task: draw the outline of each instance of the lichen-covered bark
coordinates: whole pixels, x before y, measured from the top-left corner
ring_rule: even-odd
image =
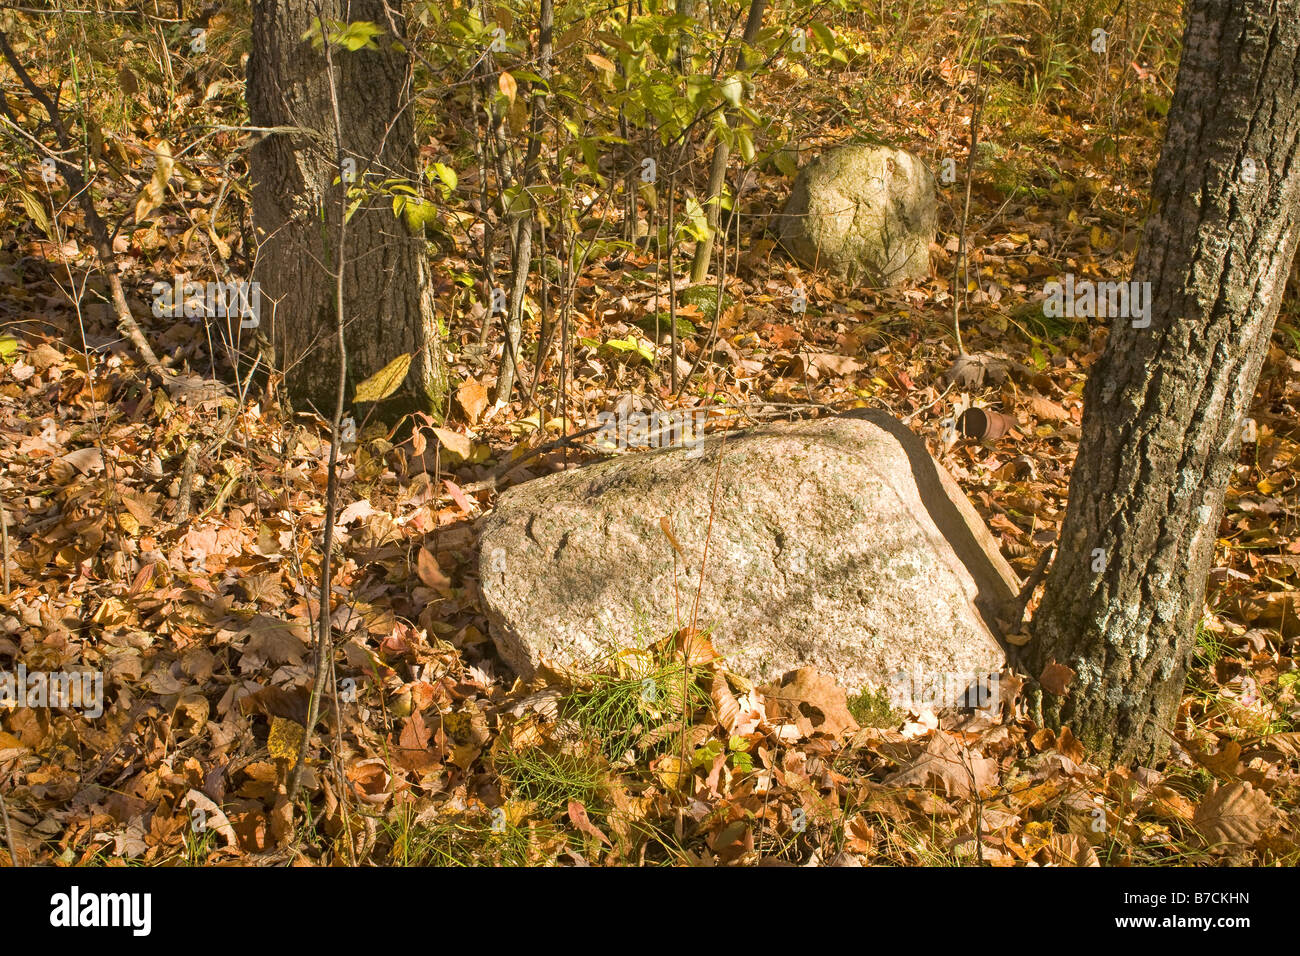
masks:
[[[1052,723],[1069,725],[1103,760],[1149,759],[1165,750],[1174,723],[1203,601],[1224,495],[1297,242],[1300,217],[1300,0],[1189,0],[1183,53],[1166,138],[1152,186],[1152,205],[1131,278],[1151,281],[1150,327],[1134,328],[1129,320],[1115,319],[1106,349],[1088,376],[1082,437],[1058,553],[1025,655],[1032,677],[1053,659],[1078,672],[1065,696],[1042,693],[1044,716]]]
[[[262,318],[294,405],[314,407],[331,418],[338,373],[334,287],[339,196],[335,130],[324,52],[303,39],[316,7],[308,0],[256,0],[253,7],[252,50],[248,65],[247,96],[252,124],[265,127],[295,126],[302,132],[269,134],[253,147],[250,159],[254,216],[259,245],[255,274],[263,294]],[[350,388],[405,352],[417,353],[402,392],[394,399],[394,408],[415,407],[438,414],[446,388],[423,238],[411,235],[393,212],[391,198],[379,196],[365,202],[347,222],[347,263],[344,280]],[[333,49],[344,155],[355,160],[357,180],[414,179],[416,155],[410,101],[408,56],[394,45],[383,0],[321,0],[326,19],[371,22],[384,29],[379,51]],[[396,27],[401,31],[400,0],[388,0]]]

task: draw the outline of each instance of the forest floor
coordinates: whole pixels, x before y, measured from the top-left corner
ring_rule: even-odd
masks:
[[[506,679],[476,596],[475,525],[501,489],[471,490],[510,461],[583,427],[627,393],[715,409],[713,430],[804,407],[884,407],[909,420],[966,490],[1023,578],[1054,539],[1064,513],[1087,372],[1106,340],[1096,321],[1045,319],[1036,297],[1058,274],[1127,279],[1176,68],[1177,37],[1148,29],[1130,55],[1095,58],[1083,39],[1060,40],[1055,72],[1029,71],[1043,53],[1009,26],[978,76],[964,56],[971,34],[954,15],[885,26],[851,18],[834,24],[837,57],[775,63],[755,82],[753,107],[764,116],[798,111],[801,152],[870,133],[965,173],[973,104],[982,103],[965,238],[971,267],[954,283],[965,194],[946,184],[931,280],[884,292],[851,286],[792,264],[765,229],[792,182],[779,161],[759,165],[740,201],[740,242],[717,313],[707,295],[677,311],[694,326],[684,348],[701,366],[680,398],[669,389],[663,352],[646,333],[663,264],[646,246],[594,245],[576,286],[573,377],[562,404],[549,367],[532,401],[493,406],[488,398],[502,350],[497,328],[479,346],[483,307],[471,308],[476,261],[469,239],[440,234],[434,265],[455,393],[448,421],[413,438],[364,421],[342,450],[332,602],[339,677],[303,786],[313,813],[294,810],[283,789],[306,719],[331,429],[318,414],[286,415],[256,377],[245,391],[212,327],[149,316],[149,285],[246,253],[246,186],[235,186],[248,144],[239,57],[249,34],[237,4],[209,20],[208,60],[176,68],[168,88],[137,80],[151,71],[147,38],[127,53],[85,24],[51,26],[43,42],[68,44],[86,64],[80,96],[98,106],[99,156],[135,174],[101,177],[99,201],[125,218],[135,206],[162,138],[178,152],[172,185],[147,216],[122,230],[114,250],[147,339],[197,386],[183,397],[158,388],[117,333],[79,212],[29,164],[7,157],[0,171],[0,481],[7,531],[0,656],[7,669],[102,672],[105,712],[0,705],[0,786],[20,864],[372,863],[993,865],[1294,864],[1300,861],[1300,536],[1300,418],[1300,318],[1291,299],[1278,323],[1221,524],[1193,668],[1168,757],[1149,767],[1098,769],[1072,734],[1038,728],[1009,696],[997,718],[905,712],[849,687],[859,731],[833,734],[779,717],[698,647],[671,638],[603,674]],[[467,171],[467,122],[452,99],[425,105],[421,155]],[[1015,416],[1018,427],[991,443],[958,437],[950,423],[972,402]],[[501,486],[602,456],[587,439],[528,459]],[[618,233],[623,212],[596,202],[589,213]],[[955,377],[954,297],[968,361]],[[37,106],[9,94],[35,131]],[[468,186],[450,196],[453,212],[471,207]],[[806,312],[788,307],[796,287],[807,290]]]

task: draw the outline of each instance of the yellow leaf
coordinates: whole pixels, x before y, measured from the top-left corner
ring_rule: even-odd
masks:
[[[268,741],[268,747],[271,757],[278,759],[296,762],[299,750],[301,746],[304,731],[302,725],[293,720],[277,716],[272,718],[272,723]]]
[[[51,241],[55,241],[55,236],[52,230],[50,221],[40,200],[33,194],[22,188],[16,188],[28,216]]]
[[[683,771],[683,764],[679,757],[672,755],[665,755],[652,762],[651,766],[654,773],[666,789],[673,790],[679,789],[688,777]]]
[[[431,429],[439,440],[444,450],[460,460],[467,460],[474,456],[474,443],[467,437],[448,429],[435,427]]]
[[[357,385],[354,396],[354,402],[377,402],[387,398],[397,391],[407,376],[414,353],[406,353],[394,359],[378,372]]]
[[[605,72],[612,73],[615,71],[615,64],[608,59],[597,54],[586,54],[586,59],[596,68]]]

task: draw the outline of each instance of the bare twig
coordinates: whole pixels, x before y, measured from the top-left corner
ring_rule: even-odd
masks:
[[[178,497],[177,523],[183,523],[188,521],[192,507],[192,498],[200,451],[198,443],[194,442],[187,447],[179,481]]]
[[[57,105],[32,79],[16,56],[4,31],[0,31],[0,52],[30,96],[43,107],[49,118],[61,151],[51,154],[73,193],[80,203],[102,271],[108,283],[119,330],[131,343],[151,373],[165,386],[173,385],[131,313],[115,264],[111,241],[107,227],[97,211],[92,194],[80,168],[66,158],[75,151]],[[18,126],[1,91],[0,108],[13,125]]]
[[[347,361],[344,283],[346,261],[347,189],[344,167],[345,154],[342,139],[342,124],[330,41],[326,38],[323,44],[334,125],[336,162],[339,185],[339,229],[335,270],[336,325],[339,366],[335,411],[331,427],[330,452],[327,473],[327,497],[323,531],[319,598],[320,602],[313,683],[303,737],[287,789],[287,799],[292,803],[300,786],[306,754],[319,715],[321,701],[328,677],[332,676],[333,653],[331,609],[333,532],[338,501],[338,481],[337,464],[343,415],[345,406]],[[315,5],[317,19],[323,24],[319,3]]]
[[[10,573],[9,569],[10,557],[10,547],[7,527],[8,519],[7,512],[2,497],[0,497],[0,549],[2,549],[3,571],[3,594],[7,597],[10,591]]]
[[[982,83],[984,66],[983,55],[984,37],[987,24],[987,0],[985,0],[984,15],[981,19],[977,42],[976,57],[977,63],[973,103],[970,124],[970,141],[965,174],[965,188],[957,254],[954,261],[952,285],[953,305],[952,320],[959,353],[964,354],[960,325],[959,306],[965,297],[965,289],[969,279],[966,246],[966,231],[969,217],[974,169],[978,142],[978,129],[983,93]],[[958,278],[964,264],[966,279],[962,286],[962,296],[958,295]]]

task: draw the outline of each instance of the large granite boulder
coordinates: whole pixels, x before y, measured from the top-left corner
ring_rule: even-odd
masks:
[[[485,522],[480,541],[480,586],[494,641],[505,660],[521,675],[531,675],[542,662],[561,668],[586,668],[618,649],[651,644],[690,622],[717,475],[717,495],[696,627],[711,628],[712,641],[732,670],[762,683],[799,667],[815,667],[851,691],[897,686],[900,671],[932,682],[947,675],[998,672],[1004,663],[995,617],[1015,591],[1017,580],[968,500],[913,433],[886,413],[863,410],[844,417],[766,425],[725,437],[709,436],[694,453],[679,449],[640,453],[528,482],[505,491]],[[664,515],[687,560],[681,560],[661,526]]]
[[[824,153],[801,170],[777,224],[783,246],[798,260],[809,267],[826,269],[852,279],[883,286],[927,278],[930,273],[929,246],[937,231],[937,203],[934,177],[922,160],[907,151],[881,146],[847,144]]]

